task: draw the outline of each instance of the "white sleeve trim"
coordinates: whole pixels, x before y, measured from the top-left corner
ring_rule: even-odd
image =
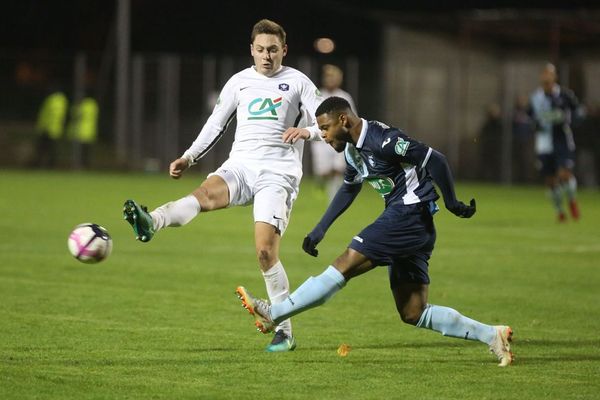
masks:
[[[430,147],[422,164],[420,168],[421,169],[425,168],[426,164],[427,164],[430,157],[432,153],[432,148]]]
[[[362,122],[362,126],[360,135],[357,141],[356,147],[357,149],[362,148],[364,142],[366,138],[366,135],[368,127],[368,123],[365,119],[361,118]]]
[[[181,158],[185,159],[187,161],[188,165],[188,167],[190,167],[196,164],[196,163],[191,155],[187,154],[184,153]]]
[[[364,183],[362,179],[359,180],[355,180],[350,182],[346,180],[342,181],[346,184],[351,185],[356,185]]]

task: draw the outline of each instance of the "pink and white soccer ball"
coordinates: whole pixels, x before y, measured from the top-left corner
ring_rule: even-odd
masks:
[[[84,263],[97,263],[107,258],[110,254],[112,250],[112,240],[109,234],[105,228],[97,224],[91,223],[84,223],[76,226],[70,234],[68,240],[68,248],[71,254],[78,260]]]

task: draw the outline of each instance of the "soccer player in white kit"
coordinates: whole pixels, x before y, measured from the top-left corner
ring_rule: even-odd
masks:
[[[302,156],[304,140],[321,140],[320,131],[313,116],[322,99],[319,91],[309,78],[292,68],[281,65],[287,51],[286,34],[283,28],[275,22],[264,19],[256,23],[252,31],[250,49],[255,65],[233,75],[223,88],[213,111],[196,139],[183,155],[170,164],[169,171],[171,177],[178,180],[186,169],[195,164],[208,152],[224,133],[229,122],[237,115],[237,128],[229,158],[191,194],[181,199],[167,203],[148,213],[146,208],[131,200],[125,201],[124,218],[131,224],[138,240],[147,242],[161,228],[185,225],[200,213],[233,206],[253,204],[256,253],[264,277],[269,298],[273,304],[283,301],[289,295],[289,281],[279,257],[280,240],[287,226],[292,205],[298,194],[302,171]],[[292,351],[296,345],[289,318],[278,326],[273,339],[266,351]],[[298,127],[301,120],[311,125],[305,128]]]

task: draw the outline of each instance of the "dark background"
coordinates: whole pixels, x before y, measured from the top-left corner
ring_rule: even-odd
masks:
[[[357,0],[336,1],[332,0],[279,1],[267,0],[256,2],[224,0],[209,2],[201,1],[131,0],[132,51],[145,51],[189,53],[242,54],[248,50],[249,34],[252,25],[261,18],[270,18],[283,25],[288,33],[288,43],[292,52],[311,53],[314,37],[330,36],[338,43],[337,51],[342,54],[373,55],[379,50],[378,36],[381,23],[385,21],[401,21],[423,29],[443,30],[451,34],[459,34],[465,19],[478,10],[537,10],[555,11],[556,16],[576,10],[588,10],[600,7],[597,1],[571,1],[556,5],[548,2],[471,1],[451,2],[424,1],[412,2],[403,1]],[[43,1],[25,0],[1,5],[0,48],[4,51],[66,52],[103,50],[106,46],[115,13],[115,1],[85,0]],[[546,40],[543,24],[538,27],[530,26],[527,32],[519,31],[520,40]],[[505,26],[496,33],[498,41],[510,42],[515,32]],[[598,32],[583,32],[591,36]]]
[[[492,54],[499,60],[508,59],[520,54],[571,66],[569,85],[580,95],[585,95],[581,69],[584,60],[593,59],[600,44],[600,1],[569,1],[557,5],[549,2],[483,1],[402,1],[360,0],[250,1],[131,0],[130,21],[130,48],[132,57],[142,55],[145,59],[145,95],[146,119],[157,116],[163,94],[160,90],[159,59],[170,54],[181,58],[178,113],[179,152],[194,138],[207,115],[204,63],[210,56],[215,58],[217,74],[211,82],[211,90],[220,88],[231,74],[252,64],[249,49],[251,28],[259,19],[268,18],[281,24],[287,32],[289,52],[284,64],[301,69],[318,84],[319,65],[333,63],[347,69],[350,60],[355,60],[360,70],[355,96],[362,114],[370,118],[387,120],[384,92],[390,82],[383,79],[384,62],[395,64],[401,61],[384,55],[384,30],[394,26],[443,38],[465,48]],[[40,103],[54,81],[72,98],[74,90],[74,59],[81,53],[86,55],[90,92],[100,103],[100,147],[107,158],[98,165],[113,165],[115,105],[115,69],[116,45],[115,22],[118,0],[66,0],[58,1],[22,0],[3,3],[0,7],[0,148],[11,149],[0,154],[3,165],[18,165],[32,151],[25,146],[35,135],[33,127]],[[312,44],[318,37],[331,37],[336,43],[335,52],[327,55],[316,52]],[[144,134],[158,138],[163,135],[158,122],[145,120]],[[311,71],[301,67],[301,57],[312,61]],[[402,56],[411,60],[414,55],[408,51]],[[217,158],[226,155],[227,143],[223,143],[223,152]],[[465,114],[453,116],[466,122]],[[473,127],[466,136],[474,136]],[[443,63],[445,55],[437,57]],[[447,133],[441,128],[439,135]]]

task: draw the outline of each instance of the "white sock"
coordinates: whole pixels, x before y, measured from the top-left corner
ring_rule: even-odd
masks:
[[[152,217],[154,230],[157,231],[165,227],[178,227],[186,224],[196,217],[201,210],[201,206],[195,196],[191,194],[178,200],[167,203],[157,208],[149,213]]]
[[[281,261],[279,261],[263,274],[267,291],[271,304],[275,304],[283,302],[289,294],[289,283],[287,275]],[[291,336],[292,332],[291,319],[287,319],[278,324],[275,330],[283,330],[286,335]]]

